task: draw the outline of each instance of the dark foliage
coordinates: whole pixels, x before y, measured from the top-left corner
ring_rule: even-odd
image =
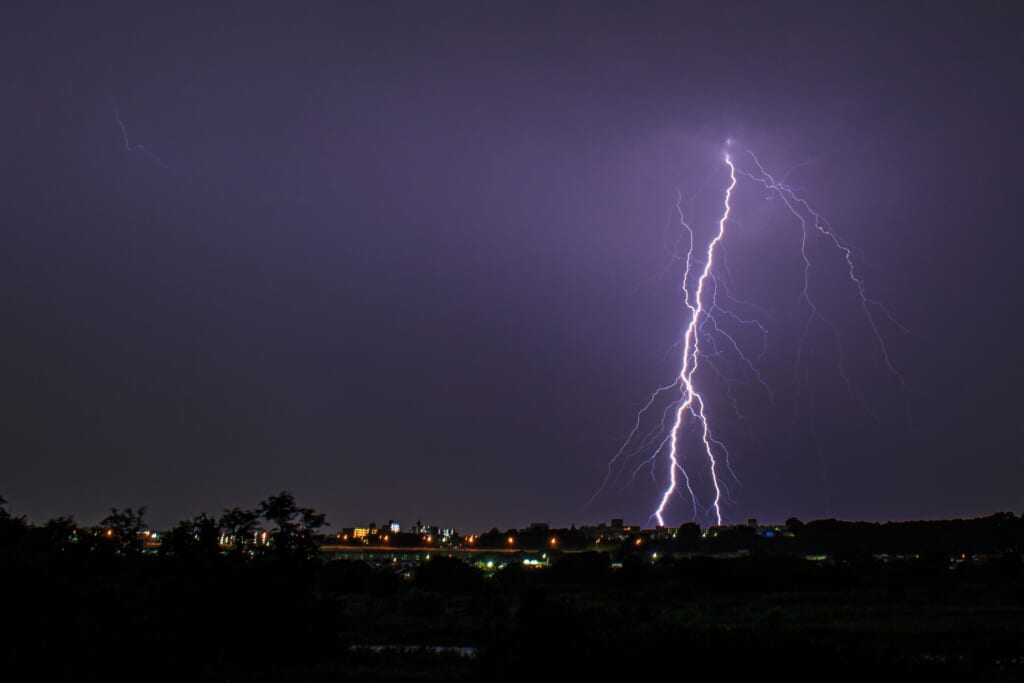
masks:
[[[0,595],[9,627],[4,650],[4,681],[75,678],[89,680],[497,680],[649,677],[685,664],[694,676],[713,669],[727,680],[781,675],[787,678],[1019,681],[1024,671],[1020,634],[1024,626],[1024,579],[1020,520],[1010,514],[965,521],[879,525],[789,520],[781,537],[766,538],[749,529],[721,529],[707,538],[685,526],[675,539],[624,545],[628,553],[554,552],[551,568],[527,567],[510,553],[508,566],[488,576],[458,559],[438,555],[414,568],[315,558],[305,536],[324,520],[286,495],[270,496],[260,508],[273,533],[273,543],[259,543],[258,512],[230,509],[218,520],[199,514],[162,535],[158,549],[141,541],[145,509],[114,509],[97,529],[80,528],[72,518],[57,518],[37,527],[11,514],[0,500]],[[475,659],[424,650],[379,651],[351,649],[351,645],[467,645],[479,648]],[[827,561],[805,560],[803,554],[829,552]],[[507,542],[508,532],[494,532],[491,540]]]
[[[136,511],[129,507],[124,509],[112,508],[110,513],[99,524],[104,530],[103,537],[108,546],[117,554],[124,555],[137,555],[141,552],[143,543],[141,535],[146,529],[144,517],[147,507],[143,506]]]
[[[216,520],[203,513],[188,520],[183,520],[162,536],[159,551],[162,556],[166,557],[190,560],[197,560],[201,559],[209,561],[220,555],[220,536],[221,530]]]
[[[296,555],[311,557],[317,555],[317,546],[315,536],[319,529],[327,525],[325,515],[312,509],[297,506],[293,495],[285,491],[269,497],[260,503],[260,512],[263,518],[272,524],[269,547],[275,552],[282,555]]]
[[[468,564],[458,559],[445,557],[435,557],[418,565],[415,570],[413,582],[416,587],[426,590],[441,593],[467,593],[475,591],[480,587],[482,580],[482,575],[480,571]]]

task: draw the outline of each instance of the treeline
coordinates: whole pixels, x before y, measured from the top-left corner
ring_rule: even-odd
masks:
[[[223,555],[236,559],[250,559],[258,557],[315,557],[318,551],[316,535],[327,523],[324,515],[311,508],[299,507],[291,493],[284,491],[263,499],[255,509],[232,508],[224,510],[219,517],[203,513],[179,522],[166,532],[153,532],[145,521],[146,508],[112,508],[96,527],[82,527],[71,517],[57,517],[40,526],[29,524],[25,518],[11,515],[4,499],[0,496],[0,553],[7,558],[16,553],[82,555],[92,554],[126,557],[140,555],[146,547],[157,545],[158,554],[163,557],[181,559],[210,558]]]
[[[1024,552],[1024,519],[1008,511],[984,517],[968,519],[875,523],[843,521],[833,519],[817,520],[805,523],[795,518],[776,528],[759,529],[751,526],[720,527],[704,531],[694,524],[682,525],[675,539],[661,541],[654,545],[668,552],[706,554],[748,551],[753,554],[825,555],[838,560],[870,558],[883,555],[895,557],[938,554],[974,556]]]

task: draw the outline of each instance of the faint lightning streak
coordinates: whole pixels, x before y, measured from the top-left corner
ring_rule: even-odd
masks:
[[[864,280],[858,275],[854,262],[852,250],[831,228],[827,220],[810,206],[808,202],[797,195],[791,187],[783,183],[778,182],[766,171],[752,151],[747,151],[761,175],[744,174],[778,195],[793,214],[801,223],[803,232],[801,250],[805,263],[805,273],[804,298],[812,310],[812,314],[820,319],[825,320],[809,296],[811,261],[807,254],[807,242],[808,232],[807,221],[796,206],[802,207],[805,212],[813,218],[813,227],[840,251],[846,263],[849,277],[857,289],[861,307],[869,324],[887,368],[903,388],[907,387],[904,377],[893,365],[889,352],[870,307],[879,308],[888,319],[903,331],[908,332],[885,305],[867,295]],[[838,343],[838,330],[832,325]],[[843,377],[849,383],[844,370]]]
[[[122,119],[118,109],[114,106],[114,111],[117,123],[121,131],[126,151],[131,152],[140,152],[149,158],[161,167],[170,170],[178,170],[177,168],[164,162],[160,157],[143,145],[130,143],[129,136],[126,127]]]
[[[707,318],[715,331],[717,332],[728,341],[736,354],[745,365],[754,377],[756,382],[763,388],[768,395],[770,400],[774,403],[774,394],[758,368],[754,365],[750,358],[742,351],[734,338],[720,328],[714,316],[709,314]]]
[[[609,461],[605,477],[601,485],[587,502],[588,506],[606,487],[612,475],[614,465],[623,454],[638,432],[640,428],[641,422],[643,417],[655,402],[658,396],[664,392],[676,386],[679,380],[677,380],[668,385],[658,388],[650,397],[646,404],[638,411],[634,425],[627,438],[623,443],[613,458]]]
[[[712,302],[707,319],[716,331],[728,341],[736,354],[752,374],[757,382],[765,390],[773,404],[775,399],[774,394],[759,370],[748,356],[742,350],[733,336],[722,330],[712,312],[716,310],[723,311],[737,322],[741,324],[757,326],[761,333],[762,339],[762,357],[766,349],[767,331],[763,324],[755,319],[745,320],[733,313],[718,306],[717,301],[718,288],[717,281],[713,276]]]
[[[591,504],[598,495],[605,490],[612,476],[614,465],[623,454],[638,432],[643,417],[662,393],[677,386],[681,380],[678,378],[670,384],[660,387],[652,394],[647,402],[636,415],[636,420],[632,429],[614,457],[609,461],[605,477],[601,485],[588,500],[587,505]],[[689,243],[685,259],[685,272],[688,276],[691,267],[694,244],[693,230],[686,220],[682,208],[683,194],[677,190],[676,208],[681,226],[685,229],[689,239]],[[689,301],[690,297],[684,276],[683,288],[685,303],[692,313],[693,309]],[[671,252],[672,262],[679,260],[678,239]],[[653,459],[662,448],[663,443],[648,460],[641,464],[640,469],[645,464]],[[633,471],[633,476],[635,479],[637,469]]]

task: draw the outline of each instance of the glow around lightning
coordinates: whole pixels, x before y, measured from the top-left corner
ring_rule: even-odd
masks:
[[[657,388],[640,411],[625,442],[609,463],[607,474],[595,497],[608,486],[617,462],[623,467],[633,457],[646,453],[647,457],[631,471],[633,479],[646,468],[657,481],[657,472],[667,468],[667,479],[651,517],[664,527],[670,504],[685,492],[691,502],[694,520],[704,519],[721,526],[723,504],[732,501],[726,481],[738,482],[730,464],[727,446],[714,435],[706,396],[697,371],[703,367],[715,373],[724,385],[737,416],[743,418],[731,387],[739,379],[727,375],[718,365],[719,359],[727,355],[737,359],[749,376],[773,402],[775,397],[753,359],[745,353],[735,337],[719,324],[719,316],[728,317],[734,325],[751,327],[762,337],[761,357],[767,345],[767,327],[755,314],[739,315],[735,308],[760,309],[733,296],[723,243],[732,220],[732,199],[740,176],[753,182],[777,197],[797,219],[802,232],[801,251],[804,263],[804,284],[801,298],[808,312],[801,345],[805,343],[810,327],[816,320],[825,323],[834,334],[838,355],[838,375],[870,411],[862,394],[855,388],[844,367],[844,354],[837,326],[820,309],[812,295],[812,259],[808,241],[816,234],[844,258],[847,273],[884,364],[902,388],[907,386],[892,361],[876,316],[880,314],[905,331],[887,308],[867,295],[866,284],[856,268],[853,249],[836,233],[822,215],[793,189],[767,172],[752,152],[747,152],[754,171],[739,169],[730,153],[723,155],[728,177],[714,235],[702,249],[697,247],[695,234],[678,203],[679,223],[690,241],[684,257],[673,250],[673,259],[684,262],[682,291],[686,314],[680,343],[682,354],[680,371],[672,383]],[[654,428],[640,439],[643,420],[667,394],[674,397]],[[695,479],[701,477],[703,498],[695,491]]]

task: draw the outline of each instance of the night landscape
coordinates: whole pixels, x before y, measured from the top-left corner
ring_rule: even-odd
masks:
[[[1024,681],[1024,473],[1020,389],[1021,234],[1015,162],[1024,152],[1024,45],[1011,3],[649,2],[113,3],[10,3],[0,8],[3,181],[0,366],[0,556],[3,680],[352,681],[714,679]]]

